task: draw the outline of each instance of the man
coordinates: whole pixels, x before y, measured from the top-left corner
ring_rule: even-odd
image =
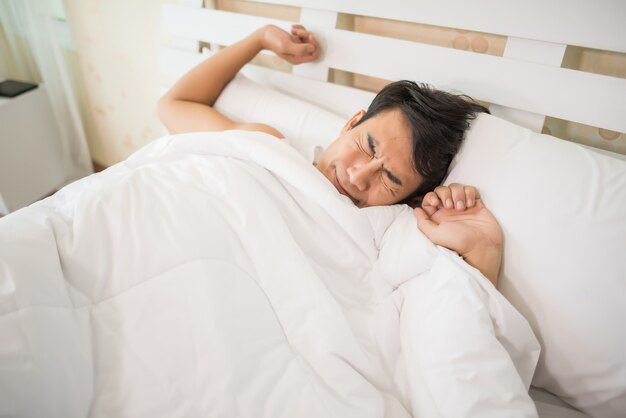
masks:
[[[422,206],[415,209],[418,226],[432,242],[455,250],[496,285],[502,252],[502,235],[496,220],[484,206],[475,188],[456,184],[445,187],[439,186],[472,118],[486,109],[471,101],[407,81],[401,81],[385,87],[373,101],[367,112],[360,110],[346,123],[339,136],[325,151],[315,165],[340,193],[348,197],[359,207],[407,203]],[[241,41],[221,51],[194,68],[181,78],[159,102],[159,116],[170,133],[229,130],[233,129],[261,131],[283,139],[282,134],[272,127],[257,123],[240,123],[227,118],[212,107],[223,89],[242,67],[264,49],[270,50],[294,65],[316,60],[321,50],[314,36],[300,25],[293,25],[290,34],[277,27],[269,25],[259,29]]]

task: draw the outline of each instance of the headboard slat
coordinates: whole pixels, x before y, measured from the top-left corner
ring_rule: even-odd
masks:
[[[323,11],[308,9],[302,9],[300,17],[300,22],[310,30],[314,32],[322,30],[334,29],[336,26],[338,13],[334,12]],[[300,66],[295,66],[292,73],[319,80],[327,81],[329,68],[326,62],[324,64]]]
[[[588,73],[518,60],[436,46],[337,29],[322,29],[318,36],[324,47],[324,58],[315,65],[391,80],[410,79],[425,82],[443,89],[460,91],[477,99],[512,108],[626,133],[626,119],[619,115],[626,107],[626,79]],[[227,45],[239,40],[260,26],[269,23],[277,24],[288,31],[291,22],[207,9],[201,10],[180,6],[169,5],[164,8],[164,29],[174,35]],[[406,57],[399,62],[398,57]],[[396,60],[396,65],[388,65]]]
[[[524,39],[509,37],[507,41],[503,56],[507,58],[523,60],[529,62],[557,67],[561,66],[566,49],[566,45],[535,41]],[[542,132],[545,122],[546,116],[532,112],[509,108],[498,104],[491,104],[490,109],[492,114],[514,122],[530,129],[536,132]]]
[[[622,132],[626,132],[626,119],[618,117],[626,106],[626,79],[595,74],[487,55],[345,31],[335,30],[326,34],[328,42],[326,59],[330,67],[390,80],[411,79],[422,81],[447,90],[457,90],[478,99],[518,109]],[[388,63],[396,61],[398,56],[407,58],[393,67]],[[595,106],[581,105],[582,99]]]
[[[162,19],[161,26],[163,32],[179,37],[212,42],[222,45],[229,45],[245,37],[258,28],[264,25],[273,24],[289,31],[292,22],[280,20],[209,9],[200,9],[172,4],[164,4],[162,10]]]
[[[345,0],[249,0],[258,2],[297,6],[314,9],[336,11],[343,13],[412,22],[502,35],[619,52],[626,52],[626,26],[623,21],[626,16],[626,2],[622,0],[599,0],[589,1],[553,0],[500,1],[486,0],[461,1],[451,0],[391,0],[379,1]]]

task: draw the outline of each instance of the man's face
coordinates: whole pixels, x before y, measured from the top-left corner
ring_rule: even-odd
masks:
[[[338,138],[326,150],[317,164],[318,168],[340,193],[349,197],[358,207],[389,205],[402,201],[418,188],[422,180],[414,167],[412,156],[412,131],[402,112],[397,108],[379,114],[354,127],[364,114],[363,109],[347,122]]]

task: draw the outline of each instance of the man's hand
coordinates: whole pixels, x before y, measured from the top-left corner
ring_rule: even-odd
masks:
[[[427,193],[422,200],[422,206],[426,211],[430,213],[428,207],[436,209],[441,207],[449,209],[466,210],[464,209],[474,207],[476,200],[479,196],[479,194],[475,187],[462,185],[457,183],[453,183],[448,186],[439,186],[432,192]]]
[[[471,265],[480,270],[492,283],[496,285],[501,262],[503,239],[501,228],[491,213],[484,205],[476,189],[470,186],[463,186],[455,184],[448,187],[439,187],[433,192],[428,193],[423,199],[422,208],[415,208],[418,228],[434,243],[448,248],[457,252]]]
[[[273,25],[269,25],[262,28],[262,47],[272,51],[290,63],[294,65],[312,61],[318,58],[320,53],[320,47],[313,34],[309,32],[301,25],[293,25],[290,34],[281,29]]]

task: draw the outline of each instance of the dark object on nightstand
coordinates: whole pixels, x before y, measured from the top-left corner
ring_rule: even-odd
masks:
[[[23,82],[12,80],[6,80],[1,82],[0,83],[0,97],[15,97],[26,92],[37,88],[37,84]]]

